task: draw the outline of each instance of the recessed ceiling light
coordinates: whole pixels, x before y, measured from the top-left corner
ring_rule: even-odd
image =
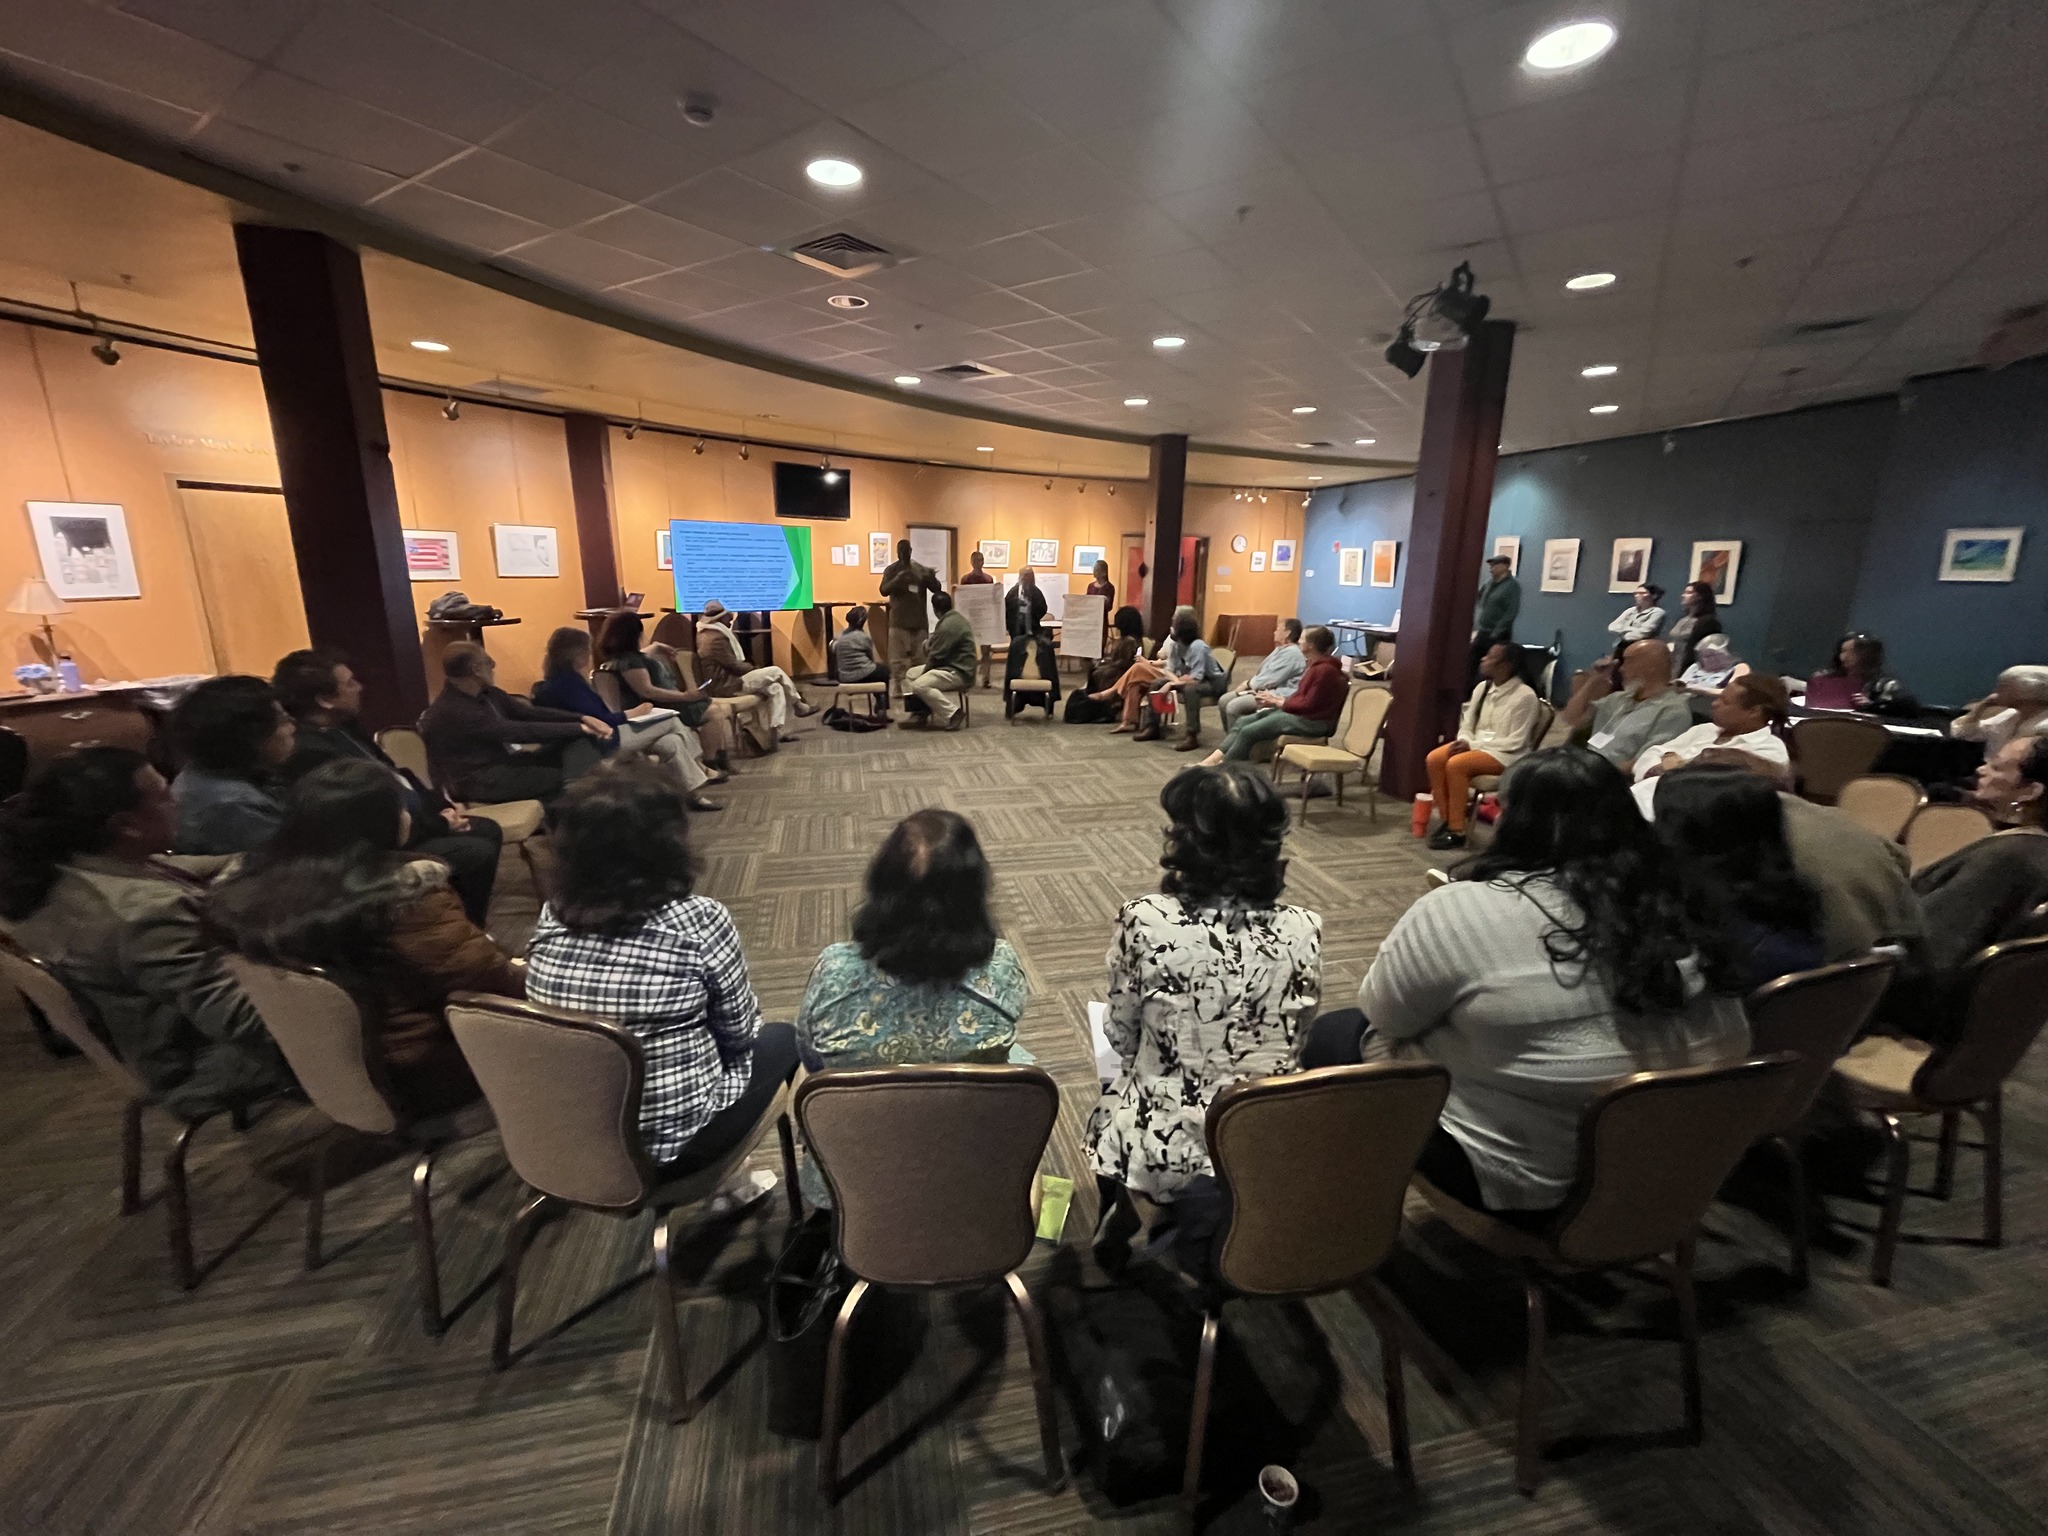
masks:
[[[896,385],[904,387],[914,387],[920,385],[922,381],[920,376],[913,374],[901,374],[894,377],[893,381]]]
[[[1324,477],[1320,475],[1314,475],[1306,477],[1311,481],[1314,482],[1320,482]]]
[[[1589,408],[1589,413],[1603,415],[1617,413],[1620,407],[1616,404],[1607,403],[1595,405]]]
[[[865,297],[854,294],[835,294],[828,297],[827,302],[830,306],[846,310],[857,310],[869,306],[870,301]]]
[[[1598,364],[1589,366],[1581,370],[1581,376],[1587,378],[1601,378],[1615,375],[1618,371],[1618,365],[1608,364]]]
[[[1152,344],[1155,348],[1163,350],[1174,350],[1183,347],[1186,343],[1186,338],[1174,335],[1163,335],[1153,338]]]
[[[982,453],[992,453],[995,451],[993,446],[985,445],[979,445],[975,451]]]
[[[1614,43],[1618,35],[1615,27],[1605,20],[1581,20],[1556,27],[1538,36],[1526,49],[1522,61],[1531,69],[1547,73],[1555,73],[1584,66],[1604,54]]]
[[[1376,444],[1376,439],[1372,437],[1362,437],[1354,440],[1356,446],[1370,446]]]
[[[1124,399],[1122,403],[1127,407],[1138,408],[1149,405],[1149,398],[1142,396],[1132,396]]]
[[[810,161],[805,168],[806,175],[813,183],[827,188],[842,189],[858,185],[863,179],[863,171],[851,161],[830,157],[823,157]]]
[[[1604,288],[1615,283],[1616,275],[1610,272],[1591,272],[1578,275],[1568,279],[1564,286],[1571,291],[1586,291]]]
[[[1291,414],[1298,416],[1303,416],[1316,413],[1317,407],[1310,405],[1301,405],[1291,408]]]
[[[445,353],[451,350],[448,344],[428,338],[415,338],[410,343],[411,347],[424,352],[437,353]]]

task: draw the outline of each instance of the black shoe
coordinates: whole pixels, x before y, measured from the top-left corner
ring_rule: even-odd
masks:
[[[1444,851],[1465,848],[1467,841],[1465,834],[1451,831],[1448,827],[1442,827],[1429,839],[1428,846],[1431,850]]]
[[[714,812],[724,809],[722,803],[707,798],[701,795],[693,795],[685,802],[688,809],[699,812]]]

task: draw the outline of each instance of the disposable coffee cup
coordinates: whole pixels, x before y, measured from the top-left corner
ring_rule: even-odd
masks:
[[[1286,1468],[1276,1465],[1269,1465],[1261,1469],[1258,1480],[1258,1487],[1267,1517],[1278,1522],[1290,1516],[1300,1497],[1300,1488],[1296,1479]]]

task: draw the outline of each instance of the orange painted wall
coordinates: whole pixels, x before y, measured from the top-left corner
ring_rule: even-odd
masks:
[[[1301,539],[1305,510],[1298,492],[1272,491],[1266,503],[1234,501],[1228,489],[1192,488],[1187,493],[1183,521],[1184,535],[1209,537],[1209,587],[1205,612],[1210,618],[1223,613],[1272,613],[1283,618],[1294,614],[1298,593],[1298,571],[1288,573],[1252,572],[1250,554],[1264,550],[1269,560],[1274,539]],[[1248,548],[1242,555],[1231,551],[1231,540],[1240,533],[1248,539]]]

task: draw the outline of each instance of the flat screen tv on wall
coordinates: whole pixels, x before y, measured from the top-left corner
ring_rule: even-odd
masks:
[[[850,518],[850,472],[842,468],[780,461],[774,464],[775,513],[778,517],[809,520],[846,520]]]

